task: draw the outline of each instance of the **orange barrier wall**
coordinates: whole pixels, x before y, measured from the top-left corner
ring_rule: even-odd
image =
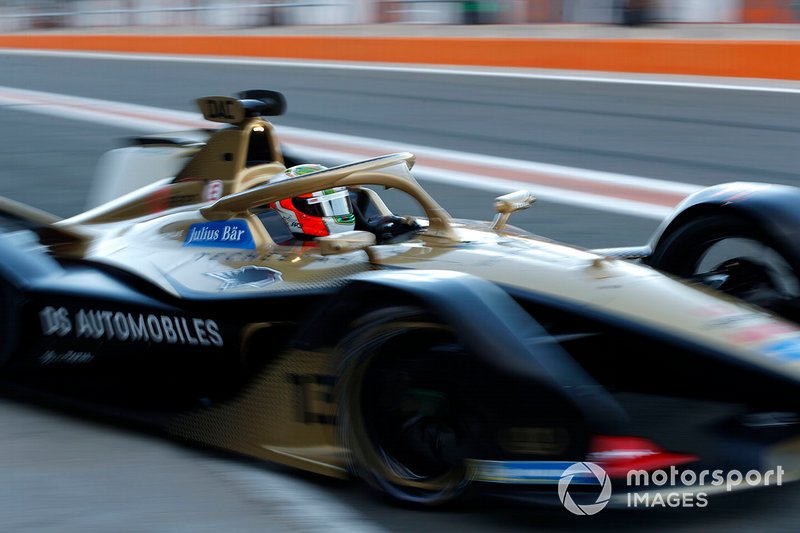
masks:
[[[626,40],[579,40],[488,38],[374,37],[316,36],[86,35],[23,34],[0,34],[0,47],[67,50],[237,56],[330,60],[547,68],[650,73],[683,74],[784,79],[800,79],[800,41],[714,41]]]

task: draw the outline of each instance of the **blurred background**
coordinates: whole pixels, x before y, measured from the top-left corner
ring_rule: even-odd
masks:
[[[487,154],[513,164],[514,170],[555,166],[571,180],[600,173],[644,189],[655,179],[680,188],[746,180],[800,185],[800,85],[797,81],[680,79],[602,75],[502,73],[452,72],[279,62],[97,57],[5,50],[0,57],[0,194],[65,217],[83,210],[100,154],[127,143],[128,137],[184,127],[199,118],[192,99],[254,88],[276,89],[288,95],[289,112],[275,121],[282,135],[315,139],[324,147],[346,135],[362,150],[418,152],[418,167],[448,151],[476,158]],[[564,510],[474,502],[433,512],[390,505],[360,485],[318,478],[273,465],[240,460],[126,426],[11,398],[0,389],[0,531],[347,531],[459,531],[708,531],[797,531],[800,523],[800,484],[722,497],[707,509],[668,509],[645,512],[606,511],[591,519],[575,518]],[[758,39],[800,39],[800,0],[0,0],[0,33],[50,32],[75,33],[334,33],[353,28],[353,33],[497,34],[536,37],[606,37]],[[574,193],[545,197],[536,185],[536,207],[514,215],[513,225],[579,246],[604,247],[644,244],[659,223],[658,213],[634,213],[574,201]],[[491,219],[493,196],[501,193],[479,175],[471,186],[423,180],[425,186],[455,217]],[[677,408],[663,416],[682,425],[689,413]],[[763,62],[791,62],[790,56],[777,54]],[[325,163],[323,148],[308,161]]]
[[[438,24],[515,24],[560,23],[639,25],[657,23],[800,23],[800,0],[273,0],[269,1],[247,0],[0,0],[0,31],[22,31],[59,28],[134,26],[168,26],[251,27],[285,25],[310,25],[395,23]]]

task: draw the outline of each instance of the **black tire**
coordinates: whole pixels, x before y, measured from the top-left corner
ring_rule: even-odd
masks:
[[[0,369],[14,355],[19,341],[19,308],[21,304],[21,299],[18,291],[14,290],[6,281],[0,279]]]
[[[357,323],[354,331],[339,344],[343,364],[337,391],[337,429],[341,443],[348,452],[350,472],[398,501],[422,505],[442,504],[462,494],[470,482],[466,459],[482,453],[475,447],[486,441],[481,434],[483,426],[478,408],[470,403],[455,372],[446,372],[456,361],[463,361],[463,350],[450,330],[416,308],[395,307],[370,313]]]
[[[786,307],[791,302],[790,307],[794,307],[800,285],[800,273],[785,252],[784,246],[745,218],[730,214],[709,214],[697,218],[680,227],[659,242],[648,262],[652,266],[664,272],[692,280],[701,280],[703,276],[723,269],[733,277],[734,281],[721,285],[720,289],[740,299],[766,307]],[[743,242],[757,243],[763,252],[760,256],[735,254],[712,266],[703,264],[712,248],[726,241],[730,243]],[[768,264],[772,258],[774,264]]]

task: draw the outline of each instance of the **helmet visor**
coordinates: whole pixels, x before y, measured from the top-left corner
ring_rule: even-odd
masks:
[[[353,212],[348,190],[344,190],[328,189],[330,190],[320,191],[315,193],[310,197],[294,197],[291,201],[297,210],[308,215],[318,217],[336,217],[352,215]]]

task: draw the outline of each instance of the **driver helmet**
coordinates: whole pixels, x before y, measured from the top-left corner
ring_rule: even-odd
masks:
[[[355,229],[355,218],[348,190],[345,186],[333,188],[284,199],[273,203],[270,207],[279,213],[293,234],[297,237],[306,239],[351,231]],[[269,181],[273,183],[324,170],[327,168],[318,164],[305,164],[292,167]]]

